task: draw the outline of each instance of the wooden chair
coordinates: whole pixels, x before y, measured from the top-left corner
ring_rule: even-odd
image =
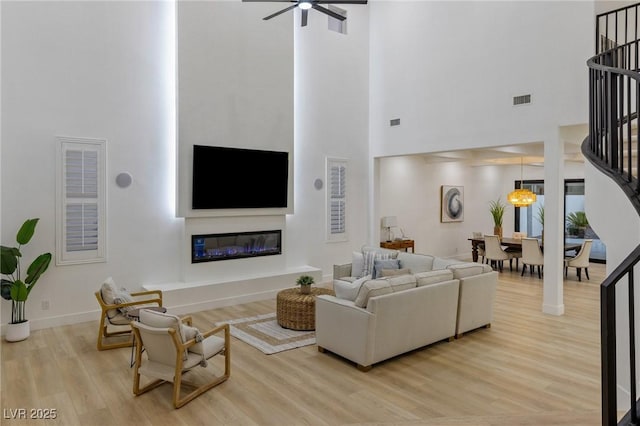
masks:
[[[590,279],[588,273],[589,261],[591,248],[593,241],[592,239],[585,239],[578,254],[574,257],[566,257],[564,262],[565,268],[565,277],[567,276],[569,267],[575,267],[577,270],[577,275],[580,282],[581,280],[581,270],[584,268],[587,279]]]
[[[537,266],[538,278],[542,278],[541,273],[541,268],[544,264],[544,257],[539,244],[538,240],[535,238],[522,238],[522,258],[523,268],[521,276],[523,276],[528,265],[530,268],[530,274],[533,274],[534,267]]]
[[[113,281],[108,278],[100,291],[95,292],[95,296],[101,308],[100,319],[97,342],[97,348],[99,351],[132,346],[134,340],[130,338],[124,341],[120,339],[116,342],[107,343],[105,340],[112,337],[119,336],[131,335],[131,329],[129,325],[131,321],[122,311],[130,307],[155,306],[162,306],[162,292],[158,290],[131,293],[130,296],[135,300],[122,303],[114,303],[113,297],[110,295],[103,298],[103,289],[107,283],[113,286]],[[113,331],[109,330],[114,326],[119,330]]]
[[[194,328],[184,326],[191,324],[191,317],[179,318],[173,315],[141,309],[139,322],[130,322],[136,341],[136,350],[133,380],[133,393],[137,396],[168,382],[173,382],[173,407],[179,408],[215,386],[227,380],[230,375],[230,329],[227,323],[201,334]],[[220,375],[210,374],[211,378],[198,385],[183,380],[183,375],[193,368],[200,366],[206,368],[211,364],[207,361],[219,354],[224,354],[224,374]],[[141,375],[155,379],[141,387]],[[184,396],[181,396],[183,385],[193,387],[192,391]],[[224,338],[214,335],[223,332]],[[143,349],[146,354],[146,360],[142,358]],[[204,373],[198,376],[201,382]]]
[[[477,247],[478,255],[481,259],[481,263],[485,263],[485,258],[486,254],[485,250],[485,246],[483,243],[479,243]],[[473,232],[472,235],[473,238],[483,238],[484,234],[481,232]]]

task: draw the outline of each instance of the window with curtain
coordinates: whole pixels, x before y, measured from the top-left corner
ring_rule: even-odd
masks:
[[[327,198],[327,241],[347,241],[346,217],[347,203],[346,190],[347,168],[347,161],[343,159],[327,158],[326,164]]]
[[[58,137],[58,141],[57,204],[56,248],[57,252],[56,260],[58,265],[105,261],[105,241],[106,207],[105,171],[106,167],[105,140]]]

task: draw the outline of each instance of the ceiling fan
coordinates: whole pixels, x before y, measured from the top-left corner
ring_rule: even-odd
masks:
[[[279,2],[294,3],[294,4],[263,18],[263,20],[268,20],[295,8],[298,7],[302,10],[301,21],[301,26],[307,26],[308,13],[309,9],[314,9],[329,16],[344,22],[346,17],[334,12],[320,4],[334,4],[338,5],[343,4],[367,4],[367,0],[241,0],[244,2]]]

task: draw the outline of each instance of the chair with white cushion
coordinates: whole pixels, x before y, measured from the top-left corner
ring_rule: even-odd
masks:
[[[581,280],[581,270],[584,268],[587,279],[589,279],[588,269],[589,265],[589,261],[591,248],[593,241],[592,239],[585,239],[578,254],[574,257],[566,257],[564,262],[565,268],[565,278],[567,275],[569,267],[575,267],[577,270],[577,275],[580,282]]]
[[[126,314],[127,310],[138,308],[145,306],[155,306],[162,307],[162,292],[157,290],[129,293],[123,289],[117,289],[112,278],[108,277],[103,283],[100,290],[95,292],[95,296],[100,306],[101,310],[97,342],[97,348],[99,351],[132,346],[131,329],[129,326],[131,319]]]
[[[541,269],[544,264],[544,257],[539,244],[538,240],[535,238],[522,238],[522,258],[523,268],[521,276],[523,276],[528,265],[530,268],[530,273],[532,276],[535,265],[537,266],[538,278],[542,278],[541,275]]]
[[[486,259],[492,263],[490,264],[496,264],[498,269],[501,271],[503,270],[503,264],[504,260],[509,260],[510,271],[512,268],[512,260],[521,257],[521,252],[509,252],[502,249],[499,239],[497,235],[484,235],[485,245]],[[518,264],[516,264],[516,271],[518,268]]]
[[[228,323],[215,327],[204,333],[191,326],[191,317],[186,317],[181,319],[177,316],[141,308],[139,322],[130,322],[136,341],[135,366],[133,380],[133,393],[137,396],[168,382],[173,382],[173,406],[178,409],[203,393],[228,379],[230,375],[230,331]],[[197,382],[191,383],[183,380],[183,375],[198,366],[203,367],[208,371],[193,373]],[[224,355],[224,366],[215,365],[211,359],[218,354]],[[182,385],[193,387],[192,391],[182,397]],[[140,385],[142,375],[153,380],[144,386]],[[142,357],[143,350],[147,355]],[[223,334],[222,338],[215,334]]]

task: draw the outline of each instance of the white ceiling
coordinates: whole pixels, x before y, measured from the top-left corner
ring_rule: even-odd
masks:
[[[544,163],[544,142],[533,142],[521,144],[479,148],[423,154],[424,160],[429,163],[452,162],[466,161],[470,166],[501,165],[522,164],[541,167]],[[565,161],[584,163],[584,158],[581,152],[581,145],[587,134],[587,125],[581,125],[561,127],[559,137],[564,143]]]

